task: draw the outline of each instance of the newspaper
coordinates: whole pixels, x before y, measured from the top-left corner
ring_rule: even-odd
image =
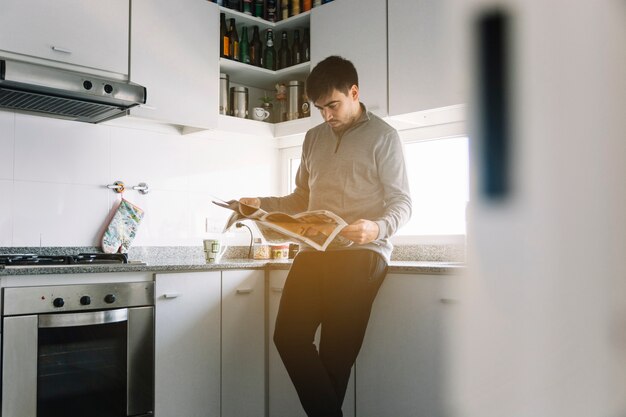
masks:
[[[304,243],[320,251],[325,251],[330,245],[343,247],[350,246],[353,242],[339,235],[340,231],[348,224],[340,217],[331,211],[319,210],[304,212],[294,215],[278,212],[267,212],[259,208],[241,203],[237,200],[223,201],[212,200],[214,204],[235,211],[228,220],[224,230],[228,230],[235,223],[243,219],[249,219],[254,221],[267,243],[278,243],[295,242]]]

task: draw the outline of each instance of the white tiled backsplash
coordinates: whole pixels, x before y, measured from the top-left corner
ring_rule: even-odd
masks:
[[[212,234],[206,232],[206,219],[223,225],[230,212],[211,204],[212,195],[228,199],[244,196],[271,195],[278,191],[278,153],[273,141],[263,138],[221,138],[202,134],[192,136],[107,125],[94,125],[0,111],[0,246],[100,246],[99,240],[109,213],[120,196],[104,186],[118,180],[124,181],[128,188],[143,181],[151,187],[147,195],[128,189],[123,196],[145,210],[145,215],[133,245],[156,246],[199,245],[201,240]],[[231,236],[234,241],[248,240],[241,230]]]

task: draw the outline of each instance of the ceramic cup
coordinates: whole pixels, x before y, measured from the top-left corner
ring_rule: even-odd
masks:
[[[214,239],[206,239],[203,241],[204,247],[205,259],[207,263],[212,263],[219,262],[226,249],[226,245],[221,244],[220,240]]]
[[[270,115],[270,112],[261,107],[254,107],[252,115],[254,120],[263,121],[267,119]]]

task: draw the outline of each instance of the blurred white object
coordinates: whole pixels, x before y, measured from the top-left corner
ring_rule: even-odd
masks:
[[[468,42],[466,51],[475,51],[475,20],[497,5],[508,16],[510,103],[508,187],[498,198],[489,198],[482,190],[485,183],[482,114],[479,104],[480,86],[470,78],[470,150],[472,183],[468,230],[469,273],[464,285],[450,358],[453,370],[449,380],[450,415],[465,417],[626,417],[626,263],[622,260],[626,251],[626,1],[613,0],[519,0],[504,1],[456,0],[465,25],[459,32]],[[471,52],[467,62],[477,61]]]

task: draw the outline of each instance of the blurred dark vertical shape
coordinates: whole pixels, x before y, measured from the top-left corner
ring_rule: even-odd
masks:
[[[510,125],[510,104],[509,100],[511,91],[509,62],[510,52],[509,33],[510,19],[503,10],[486,12],[478,18],[476,26],[477,39],[478,91],[479,108],[478,117],[480,135],[479,142],[479,150],[482,160],[480,187],[482,194],[488,199],[504,199],[510,194],[510,142],[511,138]]]

